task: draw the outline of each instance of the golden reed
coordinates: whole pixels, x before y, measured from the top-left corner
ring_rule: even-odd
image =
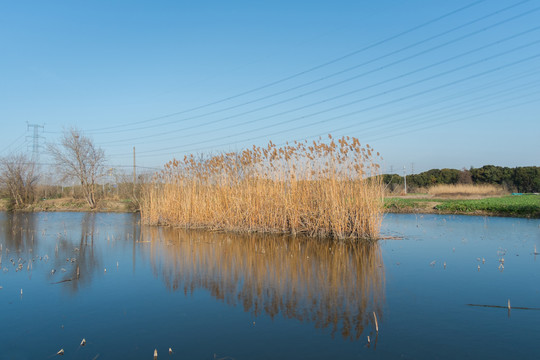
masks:
[[[335,141],[330,134],[327,141],[297,142],[280,147],[270,142],[267,147],[253,147],[238,153],[234,152],[208,157],[185,156],[182,162],[176,159],[166,164],[164,168],[144,190],[145,195],[141,205],[142,221],[147,224],[246,232],[268,232],[292,234],[304,234],[309,236],[341,239],[352,238],[378,238],[383,212],[383,200],[384,188],[378,165],[375,161],[380,156],[368,145],[362,147],[357,138],[344,137]]]
[[[432,186],[428,189],[428,194],[434,196],[448,197],[457,196],[455,197],[464,196],[476,196],[480,197],[493,196],[501,196],[509,193],[505,191],[502,186],[497,186],[489,184],[474,185],[472,184],[458,184],[454,185],[448,184],[440,184]]]

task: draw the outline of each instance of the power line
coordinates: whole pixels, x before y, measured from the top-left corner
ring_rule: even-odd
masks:
[[[540,92],[532,93],[529,94],[533,99],[519,103],[487,111],[474,114],[458,119],[453,119],[440,123],[436,123],[419,129],[415,129],[397,134],[393,135],[386,135],[370,140],[380,140],[413,132],[417,130],[422,130],[437,127],[455,122],[462,121],[497,112],[532,103],[540,102],[540,98],[537,96]],[[434,122],[431,120],[441,118],[446,119],[447,115],[436,117],[431,117],[427,120],[416,122],[409,122],[401,126],[401,128],[410,128],[411,125],[423,124],[427,122]],[[340,129],[335,129],[323,132],[296,140],[297,141],[301,141],[318,138],[326,135],[330,132],[339,131]],[[277,144],[275,145],[281,146],[290,142],[291,141]],[[362,124],[355,124],[348,127],[347,128],[355,127]],[[511,100],[519,99],[521,97],[517,97]],[[495,104],[503,104],[500,101]]]
[[[87,129],[88,132],[116,129],[131,125],[135,125],[154,121],[194,111],[215,105],[237,98],[262,90],[312,72],[343,60],[399,38],[405,35],[425,27],[484,2],[488,0],[478,0],[428,21],[391,36],[339,57],[283,78],[254,88],[249,90],[208,103],[198,106],[148,119],[125,124],[93,129]],[[518,6],[532,0],[524,0],[513,5]]]
[[[28,165],[49,166],[53,167],[57,165],[56,163],[36,162],[31,162],[19,162],[22,164]],[[133,164],[129,165],[113,164],[105,164],[104,167],[111,168],[133,168]],[[137,170],[138,169],[143,169],[154,170],[158,171],[162,170],[161,168],[144,166],[136,165]],[[13,164],[13,162],[8,161],[7,163]]]
[[[484,112],[475,114],[465,117],[458,119],[454,119],[439,123],[432,124],[419,129],[414,129],[391,135],[380,136],[379,138],[371,139],[375,141],[403,135],[420,130],[424,130],[445,125],[448,124],[463,121],[482,116],[521,106],[526,105],[531,103],[535,103],[540,102],[540,97],[535,97],[531,100],[530,100],[516,104],[499,108]]]
[[[410,129],[411,124],[410,123],[401,127],[404,128],[409,128],[409,130],[403,132],[390,135],[386,135],[371,139],[371,141],[375,141],[403,135],[411,133],[417,131],[428,129],[445,125],[456,122],[463,121],[478,117],[525,105],[532,103],[536,103],[540,101],[540,99],[538,96],[534,96],[533,99],[516,104],[498,108],[487,111],[474,114],[462,118],[456,119],[448,120],[444,122],[436,123],[432,123],[432,124],[418,129]],[[327,135],[330,131],[306,137],[301,139],[297,139],[297,141],[302,141],[321,137]],[[201,148],[199,149],[192,149],[184,152],[194,152],[209,149],[207,148]],[[221,144],[220,146],[235,145],[235,143]],[[284,143],[276,144],[277,146],[281,146],[287,144],[288,142]],[[433,119],[423,122],[432,122]],[[535,93],[532,95],[538,95],[538,93]],[[253,140],[256,138],[248,139],[249,140]],[[501,102],[497,103],[501,105]],[[443,118],[447,118],[446,116]]]
[[[389,130],[395,130],[399,124],[402,128],[414,126],[431,122],[432,123],[438,119],[446,119],[450,117],[454,118],[455,116],[469,113],[472,110],[476,110],[481,107],[480,105],[482,101],[489,100],[489,98],[497,99],[499,96],[490,96],[490,97],[482,99],[478,102],[471,104],[466,108],[456,112],[452,105],[448,108],[455,111],[446,112],[438,110],[431,112],[436,114],[435,115],[423,114],[420,116],[412,116],[384,124],[380,126],[375,125],[370,128],[373,129],[378,128],[378,130],[389,128]],[[540,90],[535,92],[530,92],[524,95],[520,95],[510,98],[507,97],[502,100],[493,101],[482,107],[495,105],[499,105],[503,103],[518,100],[522,100],[528,97],[533,97],[533,101],[528,101],[527,103],[536,101],[536,96],[540,94]],[[355,124],[355,126],[350,126],[345,128],[353,128],[361,124]],[[414,119],[414,121],[405,121],[409,119]],[[335,129],[336,132],[344,129]],[[471,115],[471,117],[478,116],[476,115]],[[535,83],[536,86],[539,83]],[[442,112],[439,114],[436,112]]]
[[[533,82],[522,85],[516,86],[512,88],[508,88],[507,85],[517,80],[524,78],[528,78],[540,72],[540,69],[532,72],[527,71],[516,74],[512,74],[499,80],[485,83],[478,86],[461,91],[451,96],[446,96],[441,99],[424,103],[424,104],[407,109],[398,111],[392,114],[376,117],[370,121],[383,120],[389,116],[402,115],[406,112],[409,112],[418,108],[423,108],[439,104],[439,103],[465,96],[469,99],[457,105],[460,105],[470,102],[478,99],[470,99],[470,95],[477,90],[494,89],[494,86],[504,84],[506,88],[493,94],[479,98],[490,98],[495,95],[500,94],[506,95],[506,93],[517,93],[516,90],[524,90],[530,87],[535,87],[539,82]],[[365,121],[360,123],[339,128],[332,130],[333,131],[340,131],[361,125],[367,121]],[[438,109],[434,111],[440,111]],[[452,105],[456,106],[456,104]]]
[[[465,23],[458,26],[423,39],[414,43],[353,66],[296,86],[245,102],[224,108],[185,118],[148,126],[129,128],[122,128],[122,130],[94,132],[96,134],[100,134],[125,133],[125,131],[131,131],[142,130],[159,126],[164,126],[201,118],[220,113],[265,100],[320,82],[379,61],[405,51],[473,24],[508,10],[529,1],[527,0],[504,8]],[[532,9],[461,36],[457,38],[408,56],[380,67],[317,89],[299,95],[243,112],[201,124],[197,124],[184,128],[172,131],[177,132],[183,131],[220,122],[259,111],[313,94],[382,70],[427,53],[455,43],[494,28],[501,25],[528,15],[540,10],[540,7]],[[156,136],[169,135],[171,131],[167,131],[161,133],[149,135]],[[148,138],[149,134],[144,137],[136,137],[124,141],[130,141]],[[538,30],[535,28],[515,35],[515,37],[523,35],[531,31]],[[510,37],[500,41],[500,42],[512,39],[514,37]]]
[[[399,102],[431,92],[470,80],[475,79],[481,76],[495,72],[509,67],[518,65],[523,63],[540,57],[540,54],[536,54],[512,62],[504,65],[498,66],[494,68],[444,84],[425,90],[408,95],[403,97],[370,107],[370,108],[376,108],[388,105],[392,103]],[[357,114],[365,111],[365,109],[354,111],[346,114],[324,119],[309,125],[310,126],[321,124],[337,119]],[[290,128],[286,130],[278,131],[270,134],[266,134],[261,136],[253,137],[243,141],[249,141],[296,130],[301,130],[307,126],[299,126],[294,128]],[[156,150],[142,152],[146,154],[154,153],[158,152],[178,149],[178,146]],[[203,147],[201,148],[185,150],[183,152],[188,152],[199,151],[208,149],[208,147]],[[212,147],[220,147],[234,145],[238,142],[234,142],[232,143],[220,144]],[[151,156],[153,155],[139,155],[143,157]],[[196,144],[190,144],[185,146],[198,145]],[[125,154],[117,154],[120,156]],[[231,136],[221,137],[226,138]]]
[[[512,105],[497,109],[470,115],[459,120],[453,119],[441,123],[432,124],[432,126],[427,126],[420,129],[422,130],[431,128],[477,117],[519,106],[531,103],[539,102],[540,98],[537,96],[540,92],[537,92],[530,94],[534,99],[517,104]],[[438,117],[434,117],[432,116],[423,121],[406,122],[405,124],[402,124],[401,128],[409,128],[413,126],[429,122],[433,123],[433,120],[440,119],[447,119],[449,114],[445,114]],[[333,133],[347,129],[357,127],[363,124],[356,124],[338,129],[333,129],[304,138],[302,140],[321,137],[329,133]],[[206,148],[201,148],[199,149],[192,149],[184,152],[194,152],[208,149]],[[384,136],[371,140],[379,140],[388,138],[394,136]],[[412,132],[411,130],[406,132],[397,134],[396,136]],[[501,104],[505,101],[499,101],[494,104]],[[233,145],[236,143],[230,143],[221,146]],[[396,125],[395,124],[386,124],[387,127]],[[408,118],[417,118],[415,115]],[[277,144],[277,146],[283,145],[286,143]],[[510,100],[520,99],[520,97],[518,97]],[[394,126],[392,130],[397,129]],[[472,108],[477,110],[477,107]],[[253,138],[248,140],[255,140]],[[459,114],[459,112],[453,115]]]
[[[464,101],[452,104],[445,107],[429,111],[425,111],[419,115],[415,114],[403,118],[402,115],[412,112],[419,107],[412,107],[374,118],[338,128],[333,128],[330,132],[339,132],[352,129],[369,123],[373,123],[379,120],[383,120],[397,116],[401,119],[380,125],[377,124],[372,126],[371,129],[386,126],[394,126],[399,123],[404,123],[408,126],[415,123],[407,121],[413,119],[418,120],[420,116],[429,119],[434,119],[434,114],[440,118],[446,116],[460,114],[469,110],[459,112],[455,112],[456,108],[468,103],[474,109],[482,101],[505,96],[509,93],[517,96],[511,99],[505,98],[504,101],[519,99],[524,96],[516,92],[517,89],[523,91],[538,86],[539,80],[525,84],[529,86],[517,86],[492,93],[492,94],[480,96],[475,98],[471,98],[472,90],[468,90],[458,94],[445,98],[442,102],[465,96],[468,98]],[[418,108],[429,107],[442,101],[439,100],[434,102],[424,104]],[[317,136],[324,135],[329,131],[316,135]],[[453,111],[448,112],[443,112],[448,109]],[[530,96],[530,91],[525,96]],[[500,99],[495,104],[501,103]]]
[[[2,153],[9,149],[11,147],[17,142],[26,136],[26,132],[23,133],[23,134],[18,137],[14,140],[8,145],[1,150],[0,149],[0,153]]]
[[[380,120],[388,119],[393,117],[400,116],[399,120],[379,125],[375,125],[370,128],[375,128],[385,126],[390,126],[395,124],[404,123],[410,119],[416,119],[416,122],[408,122],[409,125],[415,124],[419,118],[418,113],[404,118],[403,115],[419,109],[427,108],[462,97],[466,97],[466,100],[429,111],[424,111],[419,115],[427,119],[433,119],[435,115],[439,117],[453,115],[458,115],[470,110],[456,112],[455,110],[459,107],[463,109],[463,105],[469,104],[472,109],[479,106],[480,102],[496,98],[507,97],[507,94],[516,95],[516,100],[536,93],[532,93],[528,90],[536,88],[540,81],[533,81],[512,87],[507,86],[502,90],[494,91],[487,95],[483,95],[475,97],[470,97],[474,92],[486,88],[490,90],[495,90],[495,85],[499,85],[496,80],[491,82],[482,84],[476,87],[466,89],[449,96],[444,96],[443,98],[405,109],[350,125],[339,128],[334,128],[325,132],[337,132],[353,128]],[[505,78],[501,79],[500,83],[507,85],[513,81],[518,80],[525,77],[529,78],[540,70],[533,72],[523,72],[519,74],[512,74]],[[191,149],[186,151],[196,151],[208,149],[213,147]],[[444,115],[444,111],[448,109],[452,110]],[[495,104],[501,103],[501,101],[497,101]],[[505,100],[515,100],[506,98]],[[522,95],[523,91],[526,95]]]
[[[328,112],[347,107],[351,105],[394,92],[405,89],[418,84],[470,67],[519,50],[537,44],[539,40],[487,57],[437,74],[388,90],[359,99],[343,104],[290,119],[258,128],[255,131],[263,130],[281,125],[287,124],[310,117],[323,114]],[[317,122],[314,124],[322,123],[373,109],[417,96],[453,85],[489,73],[533,59],[540,55],[535,55],[505,65],[499,66],[493,69],[471,76],[454,81],[409,95],[403,97],[397,100],[392,100],[387,102],[351,112],[345,115],[341,115]],[[234,135],[224,136],[198,142],[197,144],[212,142],[222,139],[253,132],[255,130],[247,130]],[[144,154],[166,150],[171,150],[179,148],[177,147],[169,147],[151,151],[146,151],[140,152]],[[327,102],[329,99],[325,99],[319,103]]]
[[[341,98],[347,96],[409,76],[460,58],[486,49],[532,32],[540,30],[540,26],[535,27],[496,41],[428,65],[416,69],[379,82],[355,89],[351,91],[298,107],[258,118],[236,123],[228,126],[197,133],[193,133],[175,138],[190,137],[203,134],[207,135],[210,132],[217,132],[247,125],[259,122],[305,109]],[[111,144],[139,140],[143,139],[146,140],[150,137],[166,135],[209,125],[213,125],[217,123],[265,108],[293,100],[305,95],[299,95],[299,96],[274,103],[261,108],[246,112],[207,122],[203,124],[197,124],[177,130],[172,130],[163,133],[113,141],[103,142],[100,144]],[[307,94],[311,94],[342,83],[349,80],[348,79],[311,91]],[[356,76],[354,78],[375,72],[369,71]],[[489,56],[490,60],[500,55]],[[386,94],[395,90],[390,90],[383,93]],[[386,68],[386,65],[375,70]],[[479,61],[488,60],[485,58]]]

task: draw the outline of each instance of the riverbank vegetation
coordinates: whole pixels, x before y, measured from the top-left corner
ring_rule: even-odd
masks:
[[[490,165],[486,165],[479,168],[474,168],[458,170],[456,169],[433,169],[416,174],[407,175],[406,179],[409,192],[416,192],[433,186],[442,184],[451,185],[461,184],[468,185],[492,185],[503,188],[508,192],[532,193],[536,193],[540,192],[540,167],[535,166],[519,167],[512,168]],[[389,190],[398,193],[403,191],[404,178],[397,174],[384,174],[384,182]]]
[[[335,238],[378,238],[383,212],[383,197],[384,189],[377,162],[379,154],[367,145],[363,148],[356,138],[341,138],[336,141],[329,135],[328,141],[298,142],[279,147],[271,142],[265,147],[254,147],[238,153],[231,152],[209,157],[186,156],[182,161],[176,160],[169,162],[146,189],[141,205],[142,222],[155,225],[168,225],[191,228],[202,228],[250,232],[273,232]]]
[[[480,199],[466,199],[456,198],[452,199],[427,197],[419,194],[415,194],[405,197],[392,197],[385,199],[385,207],[386,211],[396,213],[428,213],[451,214],[482,215],[540,218],[540,195],[530,194],[526,195],[489,197]]]
[[[453,185],[449,184],[439,184],[430,187],[427,191],[428,194],[434,197],[474,197],[497,196],[503,195],[508,193],[505,189],[500,186],[497,186],[489,184],[476,185],[468,184],[457,184]]]
[[[19,205],[14,201],[10,193],[4,188],[0,188],[0,211],[23,211],[27,212],[38,211],[83,211],[112,212],[134,212],[139,210],[139,203],[133,196],[134,193],[139,196],[141,191],[141,184],[134,187],[132,183],[125,180],[118,179],[119,182],[103,184],[96,187],[95,194],[96,203],[94,207],[90,207],[85,197],[83,190],[80,185],[64,186],[39,184],[34,186],[32,190],[32,200]]]
[[[148,168],[136,175],[107,166],[104,152],[79,131],[72,129],[64,133],[59,146],[48,146],[48,151],[53,157],[55,166],[45,170],[31,158],[21,153],[0,157],[0,210],[39,211],[143,211],[143,221],[153,224],[253,232],[276,232],[335,238],[377,237],[383,211],[398,212],[429,212],[538,217],[537,197],[506,197],[512,193],[540,193],[540,167],[533,166],[512,168],[489,165],[467,169],[433,169],[417,174],[407,175],[407,191],[416,195],[405,197],[404,177],[394,174],[382,174],[377,163],[379,156],[368,145],[363,149],[355,138],[319,140],[312,143],[306,141],[280,147],[271,143],[266,147],[254,147],[239,153],[226,153],[213,156],[203,155],[185,157],[183,161],[173,160],[151,180],[153,169]],[[383,204],[382,197],[391,197]],[[486,197],[501,198],[487,201]]]

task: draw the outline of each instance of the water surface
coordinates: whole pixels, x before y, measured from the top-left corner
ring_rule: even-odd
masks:
[[[538,358],[537,341],[540,337],[540,308],[540,258],[534,254],[534,245],[540,250],[540,220],[426,215],[387,215],[383,224],[383,234],[391,239],[369,244],[340,243],[288,237],[226,234],[217,232],[191,231],[140,226],[138,215],[127,214],[55,213],[19,214],[0,213],[1,274],[0,283],[0,359],[50,359],[62,348],[67,359],[150,359],[157,348],[160,359],[357,359],[417,359]],[[84,337],[87,342],[85,346],[78,345]],[[510,298],[512,310],[506,309]]]

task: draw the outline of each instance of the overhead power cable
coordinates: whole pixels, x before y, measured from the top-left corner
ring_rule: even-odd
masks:
[[[422,124],[429,122],[433,124],[418,129],[414,129],[396,134],[388,135],[384,135],[374,138],[369,139],[368,142],[385,139],[410,133],[420,130],[432,128],[470,119],[475,118],[521,106],[533,103],[540,102],[540,98],[537,96],[540,92],[530,93],[532,100],[527,100],[519,103],[480,112],[464,117],[445,121],[437,123],[433,123],[433,120],[442,119],[447,119],[448,115],[442,115],[438,117],[432,117],[429,119],[416,122],[408,122],[397,128],[393,128],[393,130],[406,128],[410,129],[411,126]],[[295,141],[300,142],[320,138],[329,134],[330,133],[334,133],[340,129],[333,129],[328,131],[285,142],[277,143],[276,146],[283,146]],[[351,128],[360,124],[355,124],[345,128]],[[501,104],[508,101],[498,102],[496,104]],[[511,100],[519,99],[517,97]],[[453,115],[460,115],[457,113]]]
[[[56,163],[36,162],[21,162],[21,164],[29,165],[46,166],[54,166],[58,165]],[[128,165],[112,164],[106,164],[105,167],[110,168],[129,168],[131,169],[135,166],[132,164]],[[162,170],[159,168],[136,165],[135,167],[139,169],[156,170]],[[8,160],[8,163],[12,164],[15,162],[9,162]]]
[[[225,127],[215,128],[201,132],[188,134],[174,138],[176,139],[195,136],[203,134],[207,135],[210,132],[216,132],[244,126],[278,117],[319,105],[357,93],[378,86],[415,74],[457,59],[486,49],[532,32],[540,30],[540,26],[535,27],[496,41],[445,59],[416,69],[379,82],[349,91],[345,93],[330,97],[305,105],[273,114],[232,124]],[[126,139],[103,142],[100,144],[111,144],[134,141],[143,139],[147,142],[149,137],[157,136],[168,135],[208,125],[213,125],[231,118],[235,118],[246,114],[242,113],[227,117],[210,121],[203,124],[199,124],[154,135],[148,135]],[[311,94],[323,90],[341,83],[348,80],[344,80],[312,91],[307,94]],[[285,100],[265,106],[265,108],[290,101],[305,95],[300,95],[294,98]],[[370,71],[354,77],[359,77],[366,74],[374,72]],[[377,71],[386,67],[386,65],[374,70]],[[497,55],[488,58],[490,59],[497,57]],[[167,141],[167,139],[162,139],[159,141]]]
[[[262,90],[293,79],[346,59],[401,37],[405,35],[428,26],[441,20],[473,7],[487,1],[488,0],[478,0],[418,25],[381,40],[375,42],[371,44],[331,60],[272,82],[256,87],[246,91],[235,94],[212,102],[175,112],[152,118],[124,124],[93,129],[86,129],[90,132],[122,128],[126,126],[147,123],[198,110],[222,103]],[[519,6],[532,0],[523,0],[511,6]]]
[[[533,98],[529,100],[515,104],[502,107],[483,112],[472,114],[468,116],[456,119],[456,118],[439,123],[433,123],[433,124],[419,129],[415,129],[392,135],[387,135],[368,140],[370,141],[379,140],[402,135],[420,130],[422,130],[445,125],[452,123],[471,119],[486,115],[529,104],[540,102],[540,98],[537,92],[531,94]],[[326,135],[330,133],[334,133],[336,129],[330,129],[332,130],[301,138],[296,141],[301,141],[318,138]],[[183,152],[196,152],[209,149],[207,148],[191,149]],[[402,126],[401,128],[409,128],[414,124],[408,123]],[[292,141],[275,144],[278,146],[283,146]],[[221,146],[227,146],[236,145],[236,143],[222,144]],[[421,123],[431,122],[437,117],[430,120],[425,120]],[[445,115],[440,117],[447,119],[448,115]],[[495,104],[501,104],[507,101],[498,102]],[[255,140],[255,138],[247,140]]]
[[[534,103],[540,102],[540,97],[536,96],[531,100],[508,106],[502,107],[488,111],[470,115],[462,118],[454,119],[439,123],[435,123],[418,129],[412,129],[395,134],[381,136],[377,138],[372,139],[372,141],[376,141],[385,139],[397,136],[400,136],[414,132],[424,130],[449,124],[467,120],[495,113],[529,104]]]
[[[539,91],[530,92],[509,97],[510,91],[506,91],[502,94],[493,94],[484,98],[467,100],[461,104],[461,108],[457,109],[453,106],[449,106],[445,109],[438,109],[418,115],[413,115],[381,124],[374,124],[369,127],[362,127],[362,134],[369,137],[369,130],[376,130],[380,131],[385,129],[392,130],[433,122],[439,119],[447,119],[466,114],[478,109],[510,102],[527,98],[537,99]],[[367,122],[363,122],[355,124],[338,129],[332,128],[333,133],[356,128]],[[531,85],[520,89],[522,91],[529,89],[538,89],[538,81]],[[369,123],[373,123],[371,120]]]
[[[26,136],[26,132],[20,136],[18,137],[5,147],[1,150],[0,149],[0,153],[2,153],[4,152],[13,146],[13,145]]]
[[[132,131],[141,130],[174,124],[202,118],[238,108],[275,97],[331,78],[380,61],[391,56],[395,55],[451,33],[501,13],[529,1],[527,0],[504,8],[431,36],[411,44],[377,57],[347,68],[293,87],[238,104],[192,116],[161,123],[146,126],[129,128],[123,127],[122,129],[111,131],[95,131],[94,134],[101,134],[124,133],[127,131]],[[540,7],[524,12],[461,36],[457,38],[411,55],[377,68],[346,79],[324,87],[283,100],[237,114],[232,115],[213,121],[200,124],[195,124],[186,128],[175,130],[177,132],[186,130],[230,119],[259,111],[313,94],[382,70],[395,65],[476,35],[504,24],[508,22],[516,20],[540,10]],[[170,131],[150,135],[153,136],[158,136],[170,134]],[[140,139],[141,137],[136,138],[126,139],[126,141],[131,141]],[[522,36],[524,33],[515,36]]]
[[[540,43],[540,40],[538,40],[488,57],[445,71],[441,73],[429,76],[395,88],[367,96],[353,101],[328,108],[308,114],[289,119],[261,127],[254,131],[258,131],[290,123],[343,108],[368,100],[400,90],[443,76],[451,74],[455,72],[508,54]],[[401,101],[433,91],[443,88],[489,73],[538,57],[538,55],[534,55],[490,70],[482,72],[473,76],[457,80],[409,95],[403,97],[397,100]],[[255,130],[247,130],[242,132],[227,136],[200,141],[196,144],[213,142],[219,140],[249,133]],[[348,114],[356,114],[384,106],[395,102],[396,100],[391,101],[354,111]],[[164,151],[176,149],[179,147],[169,147],[155,150],[139,152],[139,154]],[[340,115],[322,121],[324,122],[343,117],[347,115]],[[326,99],[321,101],[326,103]]]
[[[512,74],[499,80],[480,84],[478,86],[461,90],[450,95],[446,95],[437,99],[433,100],[388,114],[383,115],[339,128],[333,128],[332,132],[337,131],[341,131],[352,128],[397,116],[401,116],[399,122],[413,118],[417,118],[419,115],[414,114],[406,118],[402,118],[405,113],[415,112],[415,110],[428,108],[460,98],[466,97],[466,100],[456,103],[455,102],[445,107],[429,111],[423,111],[419,116],[430,116],[433,114],[438,115],[443,111],[449,109],[455,112],[456,107],[461,107],[466,104],[473,103],[477,103],[497,97],[506,97],[510,94],[521,98],[524,91],[527,97],[530,93],[529,89],[535,89],[540,85],[540,81],[531,81],[527,83],[510,87],[506,86],[513,81],[520,80],[524,78],[530,78],[534,75],[540,73],[540,69],[532,72],[528,71],[517,74]],[[504,89],[492,92],[486,95],[485,94],[476,97],[472,97],[473,93],[487,89],[491,90],[496,88],[495,86],[501,84],[505,85]]]
[[[334,120],[351,116],[365,111],[369,109],[378,108],[395,103],[399,102],[454,85],[486,75],[509,67],[514,66],[539,58],[540,54],[537,54],[503,65],[469,76],[444,84],[396,99],[367,108],[350,112],[346,114],[336,116],[328,118],[307,125],[310,126],[322,124]],[[293,128],[289,128],[285,130],[278,131],[271,133],[242,140],[242,142],[255,140],[292,131],[300,130],[306,128],[307,126],[303,125]],[[209,149],[210,148],[217,148],[235,145],[240,141],[218,144],[210,147],[202,147],[183,150],[183,152],[195,152]],[[181,149],[183,147],[169,147],[165,148],[140,152],[139,151],[140,157],[154,156],[156,155],[143,155],[146,154],[153,154],[161,152]],[[184,145],[186,146],[191,146],[200,144],[201,142]],[[233,137],[231,136],[224,136],[221,139]],[[127,154],[117,154],[119,157]],[[216,142],[216,139],[211,140]]]

